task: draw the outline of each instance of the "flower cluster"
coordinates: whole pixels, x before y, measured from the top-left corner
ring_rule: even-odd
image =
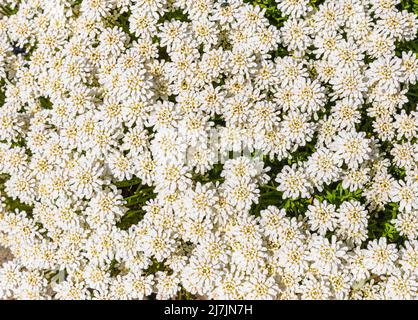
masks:
[[[413,99],[418,77],[418,62],[416,53],[401,46],[416,39],[418,20],[414,14],[399,7],[400,0],[276,0],[276,10],[282,14],[273,24],[264,9],[242,0],[3,0],[0,9],[0,171],[1,177],[0,244],[11,251],[14,258],[0,266],[0,298],[31,299],[168,299],[189,296],[215,299],[418,299],[418,114]]]

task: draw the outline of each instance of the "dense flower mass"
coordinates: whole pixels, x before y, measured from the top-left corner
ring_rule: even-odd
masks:
[[[14,259],[0,265],[0,299],[167,299],[178,298],[235,299],[417,299],[418,293],[418,116],[416,105],[418,93],[417,16],[400,5],[401,0],[277,0],[269,10],[244,0],[1,0],[0,13],[0,245],[9,249]]]

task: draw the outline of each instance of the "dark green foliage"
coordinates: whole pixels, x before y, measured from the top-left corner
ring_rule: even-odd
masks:
[[[138,210],[128,210],[118,223],[115,225],[121,229],[126,230],[130,228],[133,225],[137,224],[144,217],[145,211],[141,209],[136,209]]]
[[[129,12],[125,12],[125,13],[119,15],[115,23],[115,25],[116,25],[122,28],[122,30],[130,36],[132,40],[136,40],[137,38],[135,35],[130,32],[129,27],[129,20],[130,14]]]
[[[4,191],[5,187],[4,183],[9,179],[9,176],[5,175],[0,175],[0,197],[4,197],[5,201],[4,202],[8,211],[13,211],[13,212],[17,209],[20,211],[24,211],[29,215],[33,214],[32,213],[33,207],[23,203],[17,199],[14,199],[10,197],[6,196],[6,194]]]
[[[418,14],[418,0],[401,0],[400,4],[398,5],[399,9],[404,10],[406,10],[410,12],[415,12],[413,13]]]
[[[154,188],[142,185],[141,179],[137,178],[133,178],[126,181],[112,182],[116,187],[121,190],[123,196],[126,203],[125,204],[129,209],[117,224],[118,227],[125,230],[134,225],[138,223],[145,216],[145,212],[142,208],[149,199],[155,198]]]
[[[213,166],[213,168],[203,175],[196,174],[194,173],[192,177],[194,181],[201,182],[199,183],[204,183],[213,182],[213,183],[217,182],[221,183],[224,182],[224,178],[220,176],[223,168],[223,165],[218,163]]]
[[[39,100],[40,98],[41,107],[44,109],[52,109],[53,104],[52,103],[49,99],[44,97],[40,97]]]
[[[9,16],[16,14],[17,10],[17,8],[13,9],[8,5],[4,5],[0,4],[0,13],[4,15]]]
[[[177,10],[168,12],[163,15],[159,20],[158,22],[161,23],[165,21],[169,21],[173,19],[175,20],[184,21],[190,21],[190,19],[188,19],[188,15],[184,13],[183,12],[182,10],[178,9]]]
[[[196,298],[197,297],[193,295],[187,291],[182,287],[181,288],[178,293],[176,300],[195,300]]]
[[[389,242],[395,243],[399,245],[405,241],[405,238],[400,235],[391,222],[392,219],[396,218],[397,214],[399,210],[399,205],[396,203],[389,203],[384,210],[380,212],[375,214],[376,215],[369,220],[369,230],[368,236],[371,240],[380,238],[381,237],[386,237]]]
[[[276,4],[276,0],[257,0],[253,1],[249,0],[244,0],[245,3],[250,3],[254,5],[258,5],[260,8],[265,9],[265,17],[269,20],[270,24],[274,25],[278,27],[282,26],[284,21],[286,20],[286,17],[282,16],[281,12],[277,9]]]

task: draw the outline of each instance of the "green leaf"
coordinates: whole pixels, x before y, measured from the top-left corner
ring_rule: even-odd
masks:
[[[114,182],[112,182],[116,187],[123,188],[132,186],[137,185],[142,183],[142,180],[136,177],[129,180]]]

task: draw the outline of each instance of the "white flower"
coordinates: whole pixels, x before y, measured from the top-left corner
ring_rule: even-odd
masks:
[[[300,145],[304,145],[308,142],[312,140],[314,124],[311,122],[309,122],[309,119],[306,113],[296,112],[290,112],[282,118],[284,118],[282,123],[283,129],[283,133],[289,136],[292,142],[296,143]]]
[[[126,275],[123,280],[124,282],[128,298],[129,299],[142,299],[152,293],[152,287],[154,283],[154,275],[143,276],[139,274],[130,272]]]
[[[175,296],[179,289],[179,284],[180,280],[176,274],[168,275],[168,273],[164,272],[157,272],[156,275],[156,285],[158,293],[157,294],[157,299],[167,299],[172,298]]]
[[[309,1],[307,0],[278,0],[277,7],[282,13],[286,15],[290,15],[295,17],[298,18],[305,15],[307,13],[313,9],[308,5]]]
[[[340,206],[337,211],[338,222],[338,226],[337,233],[346,238],[356,243],[360,243],[366,239],[366,235],[368,222],[368,213],[365,209],[363,205],[357,201],[350,200],[352,201],[344,201]]]
[[[405,236],[410,239],[414,239],[417,238],[418,234],[418,215],[416,211],[411,211],[413,212],[409,212],[405,213],[401,212],[397,215],[396,219],[393,219],[392,222],[397,230],[399,231],[401,235]]]
[[[355,281],[361,281],[367,279],[370,275],[370,273],[368,269],[365,264],[365,257],[366,249],[362,249],[359,247],[355,247],[349,254],[347,258],[348,263],[348,267],[353,276]]]
[[[0,265],[0,299],[178,299],[183,292],[207,299],[417,299],[418,233],[418,149],[414,90],[418,77],[418,63],[414,50],[404,50],[417,38],[418,18],[401,0],[350,0],[332,1],[284,0],[256,5],[240,0],[147,0],[21,1],[3,0],[0,10],[0,242],[15,258]],[[400,237],[390,237],[395,230]]]
[[[416,56],[414,52],[408,51],[410,52],[402,52],[402,70],[404,73],[404,77],[403,81],[408,82],[406,83],[414,84],[417,82],[418,74],[418,61]]]
[[[352,100],[346,98],[336,102],[335,106],[331,108],[332,112],[332,116],[335,117],[335,121],[339,124],[340,129],[346,129],[350,130],[354,128],[356,124],[360,123],[361,117],[360,113],[358,109],[359,105]]]
[[[386,291],[385,293],[388,299],[405,300],[416,299],[416,293],[418,285],[416,275],[414,274],[405,273],[402,275],[391,275],[387,281],[386,287]]]
[[[188,265],[182,270],[181,274],[181,278],[187,290],[192,293],[197,293],[203,295],[210,293],[214,288],[215,283],[217,278],[220,274],[219,266],[213,264],[210,260],[203,257],[197,258],[194,256],[192,256]]]
[[[331,294],[330,290],[329,285],[325,280],[321,279],[319,280],[314,277],[310,276],[311,277],[307,277],[303,280],[299,290],[302,296],[302,299],[307,300],[324,300],[329,299]]]
[[[337,180],[340,176],[341,169],[338,164],[337,159],[333,152],[326,148],[318,148],[309,158],[306,163],[306,171],[311,179],[313,180],[318,188],[319,189],[323,183],[329,184]]]
[[[234,182],[228,183],[227,181],[226,188],[226,192],[232,205],[236,206],[240,210],[244,209],[245,210],[249,210],[253,202],[254,203],[258,203],[259,191],[256,184],[249,179],[243,179],[238,182]]]
[[[70,187],[80,199],[84,196],[91,197],[94,191],[99,191],[104,184],[106,184],[106,181],[102,179],[103,169],[98,161],[94,159],[90,159],[83,157],[78,160],[76,165],[70,173]]]
[[[367,247],[367,251],[365,253],[365,266],[369,269],[374,273],[378,275],[389,274],[393,274],[395,267],[395,262],[398,258],[398,253],[395,244],[387,244],[386,238],[381,238],[377,240],[370,241]]]
[[[401,65],[402,61],[400,58],[387,56],[378,59],[371,63],[369,68],[366,73],[370,83],[376,85],[378,90],[382,92],[386,91],[390,93],[396,93],[397,90],[399,90],[400,82],[402,75],[402,67]]]
[[[418,183],[408,180],[406,182],[402,180],[397,180],[394,184],[390,193],[390,197],[391,201],[395,202],[399,202],[399,210],[404,210],[408,212],[418,208],[418,203],[417,199],[418,193]]]
[[[399,141],[403,136],[409,140],[416,134],[418,127],[418,125],[415,113],[409,114],[411,115],[406,114],[404,110],[403,109],[400,115],[399,114],[395,115],[395,121],[394,126],[397,130],[398,133],[397,138]]]
[[[400,258],[399,262],[401,266],[402,270],[407,271],[405,272],[411,271],[411,273],[415,274],[417,270],[418,254],[418,242],[415,240],[409,240],[405,241],[404,245],[400,250]]]
[[[214,205],[218,199],[215,194],[215,190],[212,188],[211,184],[207,184],[203,185],[199,183],[197,183],[195,190],[189,189],[186,201],[186,205],[188,208],[188,212],[187,214],[195,218],[200,217],[210,216],[213,212],[214,208]]]
[[[144,252],[149,256],[154,256],[157,261],[161,262],[171,254],[175,249],[175,242],[171,235],[167,232],[158,230],[151,229],[148,233],[143,239],[144,243]]]
[[[369,139],[365,138],[365,132],[347,131],[341,131],[335,140],[331,147],[335,154],[337,158],[340,162],[344,162],[349,168],[355,169],[359,167],[364,161],[369,159],[369,156],[371,149],[369,145]]]
[[[346,247],[333,236],[330,241],[324,237],[318,236],[314,236],[311,241],[309,245],[310,247],[310,251],[308,259],[313,262],[312,267],[318,269],[320,273],[325,275],[332,274],[336,274],[341,266],[343,260],[345,259],[348,247]]]
[[[364,168],[360,168],[357,170],[351,170],[346,173],[346,174],[343,178],[342,186],[344,189],[348,189],[352,192],[353,192],[361,188],[364,188],[365,184],[370,180],[369,174],[370,168],[366,168],[362,167]]]
[[[309,265],[307,246],[303,244],[296,242],[292,242],[283,246],[277,251],[278,259],[278,264],[283,267],[286,272],[289,272],[295,275],[301,275],[308,269]]]
[[[276,177],[275,181],[279,183],[277,190],[283,192],[283,198],[290,198],[295,199],[299,197],[305,198],[310,196],[311,191],[312,187],[306,176],[302,168],[297,168],[296,163],[291,166],[285,166],[280,173]]]
[[[362,103],[364,99],[364,93],[367,89],[367,85],[364,77],[357,68],[352,69],[348,68],[338,68],[333,77],[329,81],[333,88],[333,94],[332,92],[333,99],[344,98],[349,98],[358,103]]]
[[[312,231],[317,231],[320,235],[324,236],[327,231],[333,231],[337,225],[336,214],[336,210],[335,205],[328,204],[326,200],[320,203],[317,199],[314,199],[313,205],[309,205],[307,210],[305,214],[308,218],[308,222]]]
[[[274,281],[273,277],[267,277],[267,275],[259,273],[252,277],[250,281],[243,286],[243,290],[246,298],[250,299],[259,300],[270,300],[275,298],[278,292],[278,288]]]
[[[260,224],[264,230],[263,230],[265,235],[273,239],[277,237],[282,221],[285,216],[286,213],[284,209],[278,209],[277,207],[273,206],[269,206],[267,209],[260,211],[260,217],[261,215]]]
[[[310,30],[308,25],[305,20],[298,20],[294,18],[290,17],[284,24],[283,28],[281,29],[282,33],[283,43],[291,50],[295,50],[302,51],[306,50],[309,45],[310,45],[312,40],[309,36]]]
[[[86,286],[85,283],[81,282],[64,281],[54,286],[54,290],[56,293],[55,297],[58,299],[67,300],[84,300],[88,298],[89,294]]]

